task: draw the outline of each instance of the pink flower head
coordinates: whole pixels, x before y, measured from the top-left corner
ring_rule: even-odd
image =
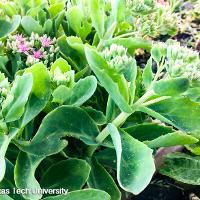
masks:
[[[35,51],[33,51],[33,55],[35,59],[39,59],[43,57],[43,55],[41,51],[39,50]]]
[[[49,38],[45,36],[43,36],[43,38],[42,36],[40,40],[41,42],[43,47],[48,47],[52,44],[52,40]]]
[[[19,34],[15,35],[15,37],[16,41],[20,43],[24,43],[25,41],[25,39],[22,34]]]
[[[166,0],[157,0],[157,2],[163,6],[166,6],[167,4],[168,3],[164,1]]]
[[[18,46],[18,51],[21,53],[26,53],[24,54],[28,53],[28,52],[30,49],[28,45],[24,43],[20,44]]]

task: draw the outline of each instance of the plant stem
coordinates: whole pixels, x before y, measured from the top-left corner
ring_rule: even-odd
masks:
[[[164,97],[160,97],[146,102],[141,105],[143,106],[148,106],[161,101],[171,98],[171,96],[162,96]]]
[[[129,116],[135,112],[139,106],[152,96],[153,94],[152,90],[151,90],[147,92],[134,104],[133,103],[132,109],[132,113],[127,113],[123,112],[118,115],[112,122],[112,124],[113,124],[117,127],[121,126],[126,120]],[[100,144],[108,137],[109,133],[107,130],[107,127],[105,127],[96,138],[97,143]],[[96,145],[92,146],[89,146],[86,153],[88,156],[92,156],[95,151],[98,147],[100,145]]]

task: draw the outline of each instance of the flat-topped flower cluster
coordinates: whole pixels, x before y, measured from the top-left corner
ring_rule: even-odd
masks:
[[[10,51],[13,53],[18,53],[26,59],[25,63],[29,66],[41,61],[45,64],[47,64],[53,61],[55,55],[58,51],[59,49],[56,45],[56,38],[52,39],[45,34],[45,35],[40,36],[36,33],[32,33],[30,37],[27,37],[21,34],[11,35],[9,37],[7,41],[7,45],[8,51]]]

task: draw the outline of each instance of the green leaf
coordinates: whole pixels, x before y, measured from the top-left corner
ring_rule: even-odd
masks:
[[[17,76],[9,93],[5,101],[4,102],[2,112],[6,122],[11,122],[17,120],[23,115],[27,101],[31,91],[33,83],[33,78],[31,74],[26,74],[22,76]]]
[[[23,127],[27,124],[39,114],[45,107],[51,95],[51,79],[47,69],[42,63],[38,63],[25,70],[25,74],[27,73],[31,73],[33,77],[33,85],[31,93],[29,97],[29,99],[26,106],[25,112],[21,121],[21,127]]]
[[[198,156],[193,156],[195,157],[182,153],[175,153],[171,154],[167,154],[165,157],[164,161],[164,165],[160,170],[159,172],[164,175],[168,176],[180,182],[192,185],[200,185],[200,178],[199,180],[200,172],[200,157]]]
[[[90,163],[91,165],[91,172],[88,181],[89,187],[102,190],[106,192],[111,196],[111,200],[121,200],[121,194],[117,186],[112,177],[104,168],[101,164],[99,164],[95,158],[93,158]]]
[[[53,24],[52,20],[51,19],[47,19],[44,24],[43,29],[44,33],[47,33],[45,34],[50,35],[52,30]]]
[[[179,131],[176,131],[176,132],[165,134],[167,135],[163,135],[153,140],[149,141],[145,141],[144,143],[151,148],[163,147],[167,147],[180,145],[193,144],[198,142],[199,140],[194,137],[191,136],[186,134]]]
[[[30,141],[17,141],[16,145],[23,151],[40,156],[46,156],[58,153],[64,148],[65,148],[67,144],[66,140],[62,139],[63,137],[68,136],[77,138],[89,145],[96,144],[96,138],[99,133],[99,131],[95,123],[83,109],[77,107],[65,106],[61,106],[48,114],[43,120],[34,138]]]
[[[82,38],[71,36],[69,37],[67,37],[67,42],[71,48],[72,48],[77,51],[82,55],[85,57],[84,49],[84,45],[81,39]]]
[[[95,77],[93,76],[89,76],[87,77],[79,80],[70,91],[70,92],[66,97],[65,104],[67,105],[80,106],[90,98],[94,93],[96,89],[97,85],[97,81]]]
[[[165,126],[154,123],[141,123],[143,124],[138,124],[124,128],[123,130],[129,134],[136,139],[141,140],[139,141],[153,140],[163,135],[174,132],[173,128],[168,126]]]
[[[200,156],[200,142],[197,142],[199,143],[189,145],[185,145],[185,146],[187,149],[188,150],[194,154]]]
[[[190,88],[183,94],[190,98],[190,100],[196,102],[200,102],[200,87],[193,87],[195,88]]]
[[[90,167],[88,163],[86,161],[78,159],[67,159],[69,160],[65,160],[58,162],[50,167],[43,175],[40,183],[42,188],[48,188],[52,189],[61,188],[68,189],[69,191],[78,190],[82,188],[86,182],[89,176],[90,172]]]
[[[200,107],[199,103],[193,102],[189,100],[189,99],[185,97],[180,97],[182,98],[173,98],[165,100],[150,106],[148,107],[151,109],[156,113],[168,120],[167,124],[168,123],[174,126],[180,130],[187,133],[193,134],[195,137],[200,138],[200,122],[199,124],[200,118],[200,114],[199,116],[200,111]]]
[[[63,35],[59,39],[58,37],[57,43],[59,47],[60,52],[63,56],[69,63],[72,67],[78,71],[79,71],[85,67],[87,63],[85,57],[86,56],[82,53],[80,53],[80,42],[79,44],[76,40],[75,44],[73,40],[73,44],[72,46],[72,41],[67,37]],[[68,43],[69,41],[69,45]]]
[[[1,200],[14,200],[12,198],[7,195],[1,195]]]
[[[105,124],[107,122],[106,117],[103,113],[103,112],[96,110],[91,107],[84,107],[84,109],[90,116],[95,122],[96,124],[101,125]]]
[[[88,62],[91,68],[98,78],[101,84],[107,91],[111,97],[122,111],[129,113],[133,112],[132,111],[131,107],[128,104],[125,99],[121,94],[123,91],[120,92],[119,85],[122,86],[123,84],[121,81],[117,83],[107,74],[105,70],[108,68],[106,61],[94,50],[87,46],[85,46],[85,51]]]
[[[9,35],[10,34],[11,34],[17,30],[20,24],[21,18],[19,15],[15,15],[13,18],[12,22],[9,22],[5,20],[0,20],[0,25],[1,29],[0,30],[0,39],[5,37]]]
[[[62,58],[58,58],[51,66],[51,70],[49,71],[54,72],[57,67],[61,70],[61,72],[65,73],[66,72],[70,71],[71,69],[71,67],[66,60]]]
[[[15,181],[17,188],[23,189],[26,188],[30,190],[31,191],[24,194],[23,193],[23,197],[26,199],[37,200],[41,199],[42,195],[38,193],[34,193],[35,190],[40,189],[40,185],[36,179],[35,178],[35,173],[36,169],[40,163],[44,158],[45,157],[41,157],[32,155],[22,152],[20,152],[17,158],[14,171],[14,175]]]
[[[17,133],[18,133],[19,129],[13,128],[11,128],[10,133],[7,135],[0,135],[0,180],[1,182],[4,177],[6,169],[6,165],[5,156],[7,149],[11,141]]]
[[[103,38],[105,30],[104,29],[104,14],[105,16],[104,9],[104,3],[105,5],[104,1],[100,0],[89,0],[90,11],[90,15],[92,20],[92,24],[93,26],[96,30],[98,34],[99,38]]]
[[[57,87],[52,94],[53,98],[52,102],[59,103],[61,105],[63,105],[71,91],[72,90],[64,85],[61,85]]]
[[[77,6],[74,6],[67,10],[66,15],[69,25],[77,35],[81,37],[84,40],[88,35],[91,31],[91,25],[87,20],[84,15],[82,10]]]
[[[103,165],[112,169],[117,170],[117,163],[116,154],[115,150],[110,148],[106,148],[106,149],[96,152],[95,152],[94,156],[95,156],[96,159],[97,157],[98,162]]]
[[[37,33],[40,35],[44,34],[43,33],[43,27],[39,24],[40,23],[31,17],[29,16],[24,16],[21,21],[21,24],[26,33],[26,34],[31,35],[32,32]]]
[[[173,79],[165,80],[161,80],[154,83],[153,88],[154,92],[159,95],[164,96],[176,96],[181,94],[185,92],[189,87],[189,80],[186,78],[171,78]]]
[[[159,67],[159,64],[162,58],[162,54],[159,48],[153,45],[151,51],[151,55],[152,57],[156,62]]]
[[[74,88],[67,88],[66,86],[62,85],[60,86],[54,91],[53,96],[53,102],[57,102],[58,103],[67,105],[80,106],[88,100],[94,93],[96,89],[97,85],[97,81],[95,77],[93,76],[89,76],[87,77],[79,80],[73,87]]]
[[[59,2],[61,3],[57,3],[52,5],[48,8],[49,13],[50,13],[52,19],[54,17],[62,11],[64,10],[65,4],[64,2]]]
[[[121,131],[120,134],[115,126],[111,124],[108,125],[108,130],[112,138],[115,147],[117,158],[117,177],[119,184],[125,191],[130,192],[136,195],[143,191],[149,183],[155,171],[155,167],[151,149],[141,142],[135,139],[126,133]]]
[[[6,172],[4,178],[0,183],[0,189],[8,189],[10,191],[9,196],[16,200],[24,200],[24,198],[20,195],[13,192],[13,189],[16,188],[14,180],[14,166],[10,161],[6,159]],[[2,194],[0,194],[1,198],[2,196]]]
[[[111,0],[112,6],[112,16],[113,16],[115,21],[120,22],[124,19],[125,15],[124,9],[125,11],[126,1],[124,0],[113,0],[112,2]]]
[[[85,189],[83,190],[70,192],[66,195],[62,195],[50,197],[45,198],[44,200],[80,200],[78,199],[83,200],[111,200],[110,196],[105,192],[100,190],[90,189]]]
[[[136,37],[133,37],[129,38],[114,38],[106,41],[105,44],[109,46],[110,45],[114,43],[120,45],[124,46],[124,47],[128,48],[128,49],[130,53],[135,51],[136,49],[141,48],[149,51],[151,48],[151,43],[148,41],[141,38]]]
[[[153,79],[152,64],[152,58],[150,58],[147,63],[144,69],[142,76],[143,82],[145,86],[145,88],[149,88],[149,87],[151,84]]]

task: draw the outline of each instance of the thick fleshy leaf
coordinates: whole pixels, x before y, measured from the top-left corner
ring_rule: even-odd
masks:
[[[95,28],[98,34],[99,38],[103,38],[105,30],[104,29],[104,14],[105,16],[104,9],[104,3],[105,5],[104,1],[100,0],[89,0],[90,12],[93,27]]]
[[[88,100],[94,93],[96,89],[97,85],[97,81],[95,77],[93,76],[89,76],[87,77],[79,80],[70,91],[70,93],[66,95],[65,105],[66,104],[67,105],[80,106]]]
[[[45,156],[54,154],[60,152],[67,144],[66,140],[62,139],[63,137],[68,136],[77,138],[90,145],[93,144],[97,144],[95,139],[99,133],[99,131],[95,123],[83,109],[77,107],[65,106],[61,106],[50,113],[44,118],[34,138],[30,141],[16,141],[16,145],[23,151],[40,156]]]
[[[30,16],[24,16],[21,21],[21,24],[23,28],[28,35],[31,35],[32,32],[37,33],[40,35],[44,34],[43,33],[43,28],[39,23],[39,22],[34,19]]]
[[[153,88],[154,92],[159,95],[164,96],[175,96],[180,95],[180,94],[185,92],[189,87],[189,80],[186,78],[171,78],[173,79],[165,80],[161,80],[154,83]]]
[[[101,164],[112,169],[117,170],[117,161],[115,149],[107,148],[106,149],[96,152],[95,152],[94,156],[98,161]]]
[[[3,108],[2,112],[6,122],[11,122],[17,120],[23,115],[25,108],[25,104],[27,103],[29,95],[31,91],[33,83],[33,78],[31,74],[26,74],[22,76],[17,76],[9,93],[6,99],[4,105],[3,103]]]
[[[200,178],[199,180],[200,172],[200,157],[198,156],[193,156],[195,157],[186,154],[180,153],[174,153],[172,154],[167,154],[165,157],[164,162],[164,166],[162,167],[161,168],[159,172],[164,175],[168,176],[174,179],[183,183],[194,185],[200,185]]]
[[[98,163],[98,161],[94,158],[93,158],[90,163],[91,167],[91,172],[88,181],[89,186],[92,188],[98,189],[102,190],[106,192],[111,196],[111,200],[121,200],[121,195],[120,191],[117,186],[112,177],[105,169],[102,165]]]
[[[41,180],[41,187],[44,188],[54,189],[59,188],[63,188],[69,191],[78,190],[82,188],[86,182],[89,176],[90,172],[90,167],[89,165],[86,161],[78,159],[67,159],[69,160],[64,160],[57,163],[53,165],[46,171]]]
[[[44,200],[80,200],[78,199],[83,200],[111,200],[110,196],[105,192],[100,190],[92,189],[86,189],[78,191],[70,192],[66,195],[62,195],[50,197],[45,198]]]
[[[51,5],[48,9],[49,13],[50,13],[52,19],[54,17],[62,11],[64,10],[65,4],[64,2],[58,2],[58,3]]]
[[[61,85],[59,86],[54,90],[52,94],[53,98],[52,102],[56,103],[60,103],[58,104],[63,105],[71,91],[71,88],[68,88],[68,87],[64,85]]]
[[[71,70],[71,67],[66,60],[62,58],[58,58],[51,66],[51,70],[49,71],[54,72],[57,67],[64,73]]]
[[[101,125],[105,124],[107,122],[106,117],[103,113],[103,112],[96,110],[91,107],[84,107],[84,109],[96,123],[96,124]]]
[[[13,20],[14,21],[10,22],[4,20],[0,20],[0,28],[1,26],[0,33],[0,38],[6,37],[7,36],[15,31],[16,31],[20,24],[21,18],[19,15],[15,15],[13,18]]]
[[[91,31],[91,25],[84,16],[83,11],[78,6],[74,6],[67,10],[66,15],[69,25],[77,35],[81,37],[84,40]]]
[[[9,131],[11,132],[7,135],[0,135],[0,180],[1,182],[4,177],[6,169],[6,165],[5,156],[8,146],[10,142],[18,132],[19,129],[13,128]]]
[[[195,155],[196,155],[200,156],[200,142],[197,143],[189,145],[185,145],[185,146],[187,149],[188,150],[194,154]]]
[[[114,43],[120,45],[124,46],[124,47],[128,48],[129,52],[134,52],[136,49],[141,48],[145,49],[149,51],[151,48],[151,42],[148,41],[141,38],[133,37],[129,37],[131,38],[114,38],[106,41],[106,45],[110,45]]]
[[[114,17],[115,21],[119,22],[123,20],[125,16],[124,10],[126,5],[126,1],[124,0],[115,0],[111,1],[112,5],[111,3],[112,7],[112,16]]]
[[[129,134],[136,139],[141,140],[139,141],[153,140],[163,135],[174,132],[173,128],[168,126],[164,126],[156,123],[141,123],[143,124],[138,124],[124,128],[123,130]]]
[[[200,118],[200,114],[199,116],[200,111],[200,107],[199,103],[193,102],[189,100],[189,99],[185,97],[180,97],[182,98],[173,98],[165,100],[150,106],[148,107],[151,109],[156,113],[153,114],[156,114],[155,117],[163,117],[168,120],[168,123],[176,127],[182,131],[184,132],[193,134],[195,137],[200,138],[200,122],[199,124]]]
[[[43,110],[49,100],[51,93],[51,87],[50,89],[51,83],[51,79],[47,69],[46,69],[45,65],[41,63],[38,63],[25,70],[25,74],[27,73],[31,73],[33,77],[33,85],[31,93],[25,109],[25,112],[21,121],[21,127],[23,127],[31,121],[36,116]]]
[[[195,88],[190,88],[183,94],[190,98],[190,100],[194,101],[195,102],[199,102],[200,104],[200,87],[193,87]]]
[[[87,60],[91,68],[94,72],[99,80],[101,84],[107,91],[111,97],[119,107],[122,111],[129,113],[133,111],[132,110],[130,106],[128,104],[125,99],[121,94],[124,92],[125,88],[124,88],[121,90],[120,91],[119,85],[122,87],[124,83],[119,79],[119,82],[114,82],[114,80],[107,74],[105,70],[108,68],[107,64],[101,56],[94,50],[87,46],[85,46],[85,51]]]
[[[11,196],[5,195],[1,195],[1,200],[13,200],[13,198],[9,197]]]
[[[151,84],[153,79],[152,64],[152,58],[150,58],[147,63],[145,67],[142,75],[143,81],[144,84],[147,89]]]
[[[165,126],[154,123],[142,123],[144,124],[140,124],[125,128],[124,130],[128,133],[133,137],[139,140],[144,142],[146,144],[151,148],[162,147],[166,147],[180,145],[193,144],[198,142],[198,138],[197,140],[196,138],[186,134],[179,131],[174,130],[170,127]]]
[[[37,200],[41,199],[42,195],[38,193],[34,193],[35,190],[40,189],[40,185],[36,179],[35,177],[35,173],[36,169],[40,163],[44,158],[44,157],[35,156],[33,155],[22,152],[20,152],[17,158],[16,165],[15,163],[14,176],[15,182],[17,187],[21,189],[27,188],[31,192],[28,192],[24,194],[23,195],[24,198],[33,200]]]
[[[20,195],[13,192],[14,188],[16,188],[14,180],[14,166],[10,161],[6,159],[6,172],[4,178],[0,183],[0,189],[7,190],[9,190],[9,196],[15,200],[24,200],[24,198]],[[2,194],[0,194],[1,198],[2,196]]]
[[[112,138],[115,147],[117,158],[117,178],[120,185],[124,190],[132,193],[136,195],[143,191],[150,182],[155,170],[154,160],[152,154],[152,150],[145,145],[145,144],[135,139],[125,132],[121,131],[120,130],[120,134],[115,126],[111,124],[109,124],[107,128]]]
[[[194,137],[190,135],[188,135],[179,131],[176,131],[176,132],[165,134],[167,135],[163,135],[153,140],[149,141],[148,141],[143,142],[151,148],[164,147],[176,146],[179,145],[193,144],[198,142],[199,140]]]

